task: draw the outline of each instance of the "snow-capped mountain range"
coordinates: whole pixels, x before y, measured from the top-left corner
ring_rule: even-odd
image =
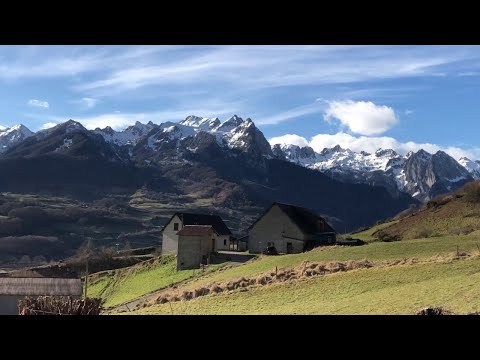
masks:
[[[247,149],[250,144],[246,141],[249,135],[255,136],[255,133],[259,131],[250,118],[243,119],[235,115],[229,119],[222,123],[218,118],[204,118],[192,115],[179,122],[166,122],[159,125],[155,125],[151,122],[144,124],[137,121],[135,124],[120,132],[115,131],[109,127],[102,129],[95,129],[94,131],[103,136],[106,141],[122,146],[135,145],[141,140],[147,137],[147,146],[154,150],[160,143],[165,142],[183,140],[189,137],[193,137],[200,132],[206,132],[213,135],[219,146],[226,147],[232,149]]]
[[[56,143],[44,147],[49,151],[59,153],[73,153],[77,156],[82,156],[82,146],[75,144],[88,138],[95,144],[85,148],[117,161],[132,161],[153,167],[157,161],[186,161],[190,154],[201,154],[214,157],[219,151],[233,157],[243,154],[257,164],[261,158],[285,160],[326,174],[333,178],[345,182],[360,183],[385,186],[392,194],[407,193],[419,200],[427,200],[439,193],[451,191],[471,180],[480,178],[480,162],[464,158],[457,161],[442,151],[432,154],[422,150],[401,155],[390,149],[379,149],[375,153],[357,152],[342,148],[338,145],[332,148],[325,148],[319,154],[311,148],[285,144],[269,144],[262,132],[258,129],[250,118],[242,119],[236,115],[223,122],[216,118],[208,118],[191,115],[179,122],[167,122],[156,125],[151,121],[145,124],[138,122],[122,131],[115,131],[110,126],[103,129],[87,130],[80,123],[70,120],[53,128],[33,133],[23,125],[17,125],[0,131],[0,152],[2,156],[25,155],[29,148],[20,146],[24,140],[30,137],[39,140],[51,135]],[[104,146],[94,139],[103,139]],[[84,137],[75,137],[80,132]]]
[[[427,200],[439,193],[452,191],[467,182],[480,177],[480,162],[463,158],[458,162],[443,151],[431,154],[423,150],[416,152],[410,152],[403,156],[390,149],[379,149],[372,154],[363,151],[358,153],[342,148],[338,145],[332,148],[326,148],[317,154],[312,148],[286,144],[274,144],[273,151],[276,156],[309,168],[321,171],[343,181],[363,183],[374,185],[383,185],[393,192],[398,191],[405,192],[420,200]]]

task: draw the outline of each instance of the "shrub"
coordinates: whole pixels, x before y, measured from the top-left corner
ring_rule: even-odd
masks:
[[[40,296],[38,297],[28,297],[20,301],[18,306],[20,315],[48,315],[52,314],[59,315],[99,315],[102,309],[103,300],[98,298],[76,299],[69,297]]]
[[[464,192],[464,199],[469,202],[472,203],[476,204],[480,204],[480,181],[474,181],[476,182],[472,182],[468,183],[462,188]]]
[[[401,237],[398,235],[389,234],[383,231],[378,231],[377,233],[377,237],[380,241],[385,242],[401,241]]]
[[[432,230],[425,227],[414,231],[413,236],[414,239],[421,238],[428,238],[433,236],[433,232]]]
[[[418,212],[418,206],[416,205],[411,205],[409,208],[403,211],[396,215],[394,219],[397,220],[403,219],[404,218],[415,213],[417,210]]]
[[[416,315],[451,315],[452,313],[446,309],[445,309],[441,307],[427,307],[417,312]]]
[[[475,230],[474,228],[470,227],[466,226],[468,227],[460,227],[452,229],[450,233],[453,235],[467,235]]]
[[[444,205],[453,200],[453,196],[451,195],[438,195],[435,197],[427,202],[427,208],[436,208]]]

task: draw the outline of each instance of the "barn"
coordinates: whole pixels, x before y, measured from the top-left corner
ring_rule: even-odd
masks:
[[[248,243],[248,248],[251,253],[260,253],[268,247],[274,247],[278,253],[299,253],[310,249],[317,246],[332,244],[336,243],[336,232],[324,219],[313,211],[302,207],[277,202],[271,205],[249,228]]]
[[[0,277],[0,315],[18,315],[18,301],[28,296],[62,296],[81,297],[82,293],[82,284],[80,279],[50,278],[22,278]]]
[[[215,237],[218,235],[215,230],[211,225],[187,225],[177,232],[178,238],[177,270],[195,269],[198,268],[203,264],[208,264],[209,262],[210,254],[215,251]]]
[[[178,254],[178,246],[179,244],[178,233],[184,226],[201,225],[210,225],[214,230],[213,239],[215,239],[212,251],[227,250],[229,249],[230,243],[231,232],[220,217],[216,215],[201,214],[193,213],[177,212],[167,222],[162,229],[162,254]]]

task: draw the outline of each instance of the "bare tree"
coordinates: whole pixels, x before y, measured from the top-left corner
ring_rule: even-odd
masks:
[[[94,255],[95,249],[95,248],[91,239],[92,238],[88,238],[88,240],[83,243],[78,250],[76,254],[77,258],[80,262],[85,264],[85,276],[84,295],[85,299],[87,298],[88,282],[88,274],[89,276],[88,267],[88,263],[90,258]]]

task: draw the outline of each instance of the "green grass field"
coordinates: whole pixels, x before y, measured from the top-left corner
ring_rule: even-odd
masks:
[[[99,297],[105,300],[104,306],[109,307],[121,304],[139,297],[150,292],[170,286],[172,284],[178,283],[199,274],[199,270],[194,271],[192,270],[176,271],[176,261],[174,257],[167,255],[151,263],[141,263],[128,268],[115,270],[92,275],[88,289],[88,297]],[[222,265],[211,265],[207,271],[214,271]]]
[[[425,306],[442,306],[456,313],[466,313],[480,310],[480,259],[457,260],[446,263],[423,264],[356,270],[344,273],[338,273],[291,283],[279,283],[247,291],[203,297],[186,302],[179,302],[148,307],[128,314],[302,314],[413,314]]]
[[[437,305],[444,299],[449,299],[445,305],[452,303],[458,311],[473,311],[466,304],[464,308],[448,297],[451,286],[451,294],[464,293],[467,283],[452,285],[466,273],[470,274],[480,270],[480,262],[476,260],[461,260],[448,264],[421,264],[360,270],[301,281],[297,284],[278,284],[242,293],[209,297],[188,302],[188,307],[194,313],[289,313],[409,313],[421,306]],[[141,265],[106,273],[97,277],[90,288],[90,296],[100,296],[106,300],[105,307],[115,306],[177,282],[178,291],[198,288],[211,282],[226,282],[245,276],[253,276],[266,271],[297,266],[306,261],[338,261],[367,259],[373,261],[391,260],[408,258],[427,259],[437,255],[447,255],[456,253],[457,249],[461,252],[478,253],[480,246],[480,233],[476,232],[466,236],[453,236],[393,242],[373,242],[359,247],[321,247],[307,253],[277,256],[262,256],[245,264],[219,270],[218,267],[211,267],[207,273],[200,277],[193,278],[193,270],[176,272],[174,257],[168,257],[149,266]],[[142,313],[164,313],[185,311],[179,304],[173,302],[172,307],[158,306],[143,309]],[[324,300],[322,307],[313,300],[320,292]],[[222,304],[225,300],[227,308],[215,310],[215,303]],[[363,307],[370,297],[379,297],[372,300],[372,307]],[[352,301],[359,304],[356,308],[347,307],[347,303]],[[288,307],[290,300],[283,304],[284,299],[296,299],[292,307]],[[401,291],[406,291],[403,305],[396,304],[402,299]],[[412,300],[408,292],[417,293],[418,300]],[[387,300],[390,292],[399,298]],[[230,302],[236,303],[235,310],[229,309]],[[475,286],[470,289],[477,295],[480,294]],[[443,293],[436,291],[436,287],[443,288]],[[332,288],[336,288],[338,292],[332,292]],[[444,277],[451,272],[453,276]]]
[[[458,246],[459,251],[469,252],[478,251],[477,245],[480,246],[480,234],[472,234],[468,236],[457,236],[422,239],[385,243],[386,242],[374,242],[366,245],[354,247],[342,247],[338,246],[317,248],[309,252],[298,254],[275,256],[263,256],[248,263],[217,272],[213,272],[197,280],[184,285],[186,289],[195,288],[214,281],[223,282],[245,276],[249,276],[271,270],[298,266],[305,261],[339,261],[367,259],[373,261],[391,260],[407,258],[414,258],[423,259],[438,255],[447,254],[456,252]]]

